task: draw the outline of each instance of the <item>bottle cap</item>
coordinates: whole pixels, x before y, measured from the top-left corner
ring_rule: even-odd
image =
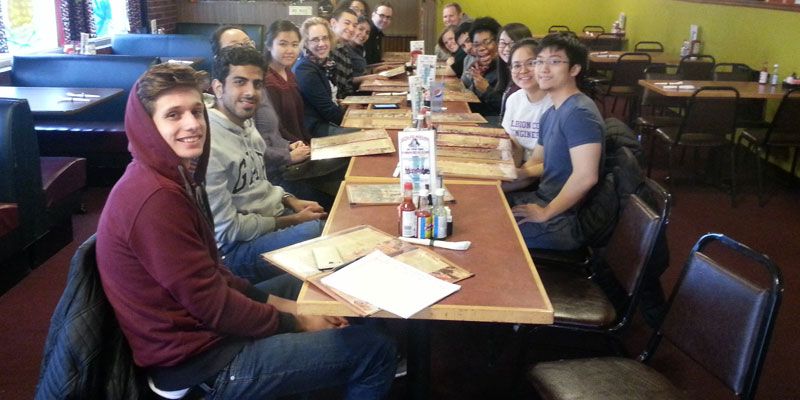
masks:
[[[438,196],[444,196],[445,193],[444,188],[437,188],[435,191],[435,195]]]
[[[404,190],[413,190],[413,186],[412,182],[405,182],[404,185]]]

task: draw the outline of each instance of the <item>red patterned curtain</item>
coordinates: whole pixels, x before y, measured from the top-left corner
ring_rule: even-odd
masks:
[[[130,32],[135,33],[142,33],[146,32],[146,26],[145,22],[147,18],[145,13],[147,8],[146,0],[127,0],[127,14]]]
[[[2,9],[0,9],[0,53],[8,53],[8,47],[5,32],[5,26],[3,20],[2,13]]]
[[[96,30],[94,19],[92,14],[93,4],[93,0],[60,0],[59,4],[61,12],[65,40],[75,41],[80,40],[80,33],[85,32],[94,34]]]

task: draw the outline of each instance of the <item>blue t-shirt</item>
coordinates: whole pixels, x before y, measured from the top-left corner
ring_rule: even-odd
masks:
[[[544,154],[544,169],[537,192],[537,196],[548,203],[556,197],[573,171],[569,150],[577,146],[592,143],[603,143],[604,131],[604,125],[602,117],[594,102],[583,93],[577,93],[566,99],[559,108],[550,108],[542,117],[540,123],[540,136],[537,143],[543,146]]]

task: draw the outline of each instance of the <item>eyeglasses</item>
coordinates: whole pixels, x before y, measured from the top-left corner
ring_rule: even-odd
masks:
[[[473,47],[478,48],[484,47],[488,47],[495,43],[495,39],[486,39],[480,42],[474,42],[472,43]]]
[[[252,40],[246,40],[248,41],[238,42],[234,42],[229,44],[225,47],[251,47],[255,48],[255,42]]]
[[[530,59],[523,62],[513,62],[511,65],[511,71],[515,73],[517,73],[521,71],[523,67],[526,67],[526,69],[530,70],[534,68],[536,64],[537,60],[533,59]]]
[[[513,45],[515,43],[512,41],[507,41],[502,40],[498,41],[498,47],[508,47]]]
[[[570,62],[569,61],[554,59],[545,60],[541,60],[537,59],[538,60],[533,60],[533,65],[538,67],[541,66],[545,65],[545,64],[552,67],[556,66],[560,64],[567,64]]]
[[[328,43],[330,40],[331,39],[327,36],[321,36],[323,37],[319,37],[308,40],[308,42],[315,46],[316,46],[322,43]]]
[[[391,20],[392,18],[392,16],[390,15],[388,15],[377,13],[374,14],[379,17],[381,19]]]

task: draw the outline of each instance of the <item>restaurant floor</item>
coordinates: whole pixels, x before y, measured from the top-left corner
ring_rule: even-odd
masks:
[[[785,281],[785,294],[758,390],[757,399],[779,399],[800,398],[796,367],[800,352],[796,335],[800,328],[796,317],[800,312],[800,269],[796,266],[800,257],[800,192],[796,179],[792,185],[778,184],[765,207],[758,207],[753,180],[747,181],[737,207],[731,207],[727,194],[714,187],[682,179],[672,190],[676,198],[668,231],[670,267],[661,278],[665,290],[671,290],[690,248],[701,234],[711,231],[725,233],[770,256],[781,267]],[[443,400],[533,398],[522,376],[526,364],[539,360],[582,354],[561,335],[533,334],[524,325],[517,333],[507,324],[434,322],[432,328],[432,398]],[[98,218],[109,188],[89,188],[85,195],[88,213],[74,216],[75,240],[38,268],[0,298],[0,365],[3,369],[0,379],[0,400],[19,400],[32,398],[38,378],[43,346],[51,314],[63,289],[70,258],[79,244],[95,231]],[[729,398],[716,380],[703,372],[690,361],[679,357],[675,351],[663,348],[653,364],[694,398],[720,399]],[[636,354],[642,349],[651,332],[638,317],[624,337],[624,345],[630,354]],[[392,389],[390,399],[403,399],[406,393],[407,378],[398,378]],[[336,398],[327,392],[314,398]],[[657,170],[656,177],[663,177],[663,171]]]

